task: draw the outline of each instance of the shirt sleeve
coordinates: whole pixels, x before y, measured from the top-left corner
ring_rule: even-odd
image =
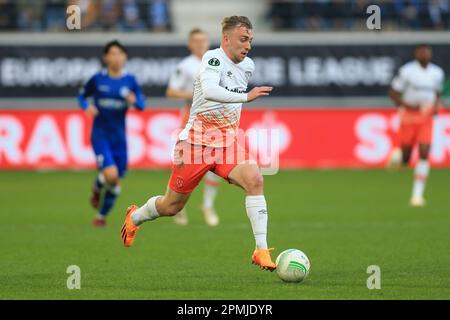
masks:
[[[86,110],[89,105],[88,97],[93,95],[95,91],[95,75],[90,78],[82,88],[80,88],[79,94],[77,98],[78,100],[79,105],[81,109]]]
[[[133,91],[136,97],[135,107],[140,110],[143,110],[145,107],[145,97],[143,93],[140,85],[135,77],[132,77],[133,85],[132,91]]]
[[[444,85],[445,78],[445,74],[443,70],[439,68],[439,71],[436,83],[436,90],[438,93],[442,93]]]
[[[398,73],[393,79],[391,85],[392,89],[396,90],[394,91],[402,92],[406,89],[407,83],[407,78],[406,73],[404,68],[401,68]]]
[[[220,76],[223,69],[223,62],[221,62],[219,58],[212,55],[205,55],[202,60],[200,68],[200,79],[201,85],[205,100],[215,101],[221,103],[242,103],[247,102],[247,93],[237,93],[229,91],[219,85],[220,81]]]

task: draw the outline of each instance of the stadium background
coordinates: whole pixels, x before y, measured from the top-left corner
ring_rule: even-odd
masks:
[[[425,42],[433,46],[436,62],[447,72],[443,103],[450,106],[450,38],[449,1],[366,1],[172,0],[61,0],[29,1],[0,0],[0,216],[0,265],[3,273],[0,277],[0,299],[26,299],[109,298],[168,299],[381,299],[448,298],[450,285],[448,246],[448,188],[450,160],[450,115],[446,110],[435,123],[432,156],[433,169],[427,189],[427,207],[418,211],[408,206],[413,170],[392,173],[381,170],[395,141],[398,120],[394,106],[387,97],[388,87],[399,66],[412,59],[414,45]],[[188,54],[185,44],[188,31],[196,26],[209,32],[213,48],[219,43],[221,18],[231,14],[248,15],[255,25],[254,47],[250,54],[256,63],[256,73],[251,85],[266,84],[275,86],[273,96],[244,105],[241,123],[244,128],[278,128],[281,133],[280,165],[284,170],[266,179],[265,187],[270,210],[269,237],[278,254],[284,248],[301,248],[312,260],[312,273],[301,287],[281,285],[277,278],[255,270],[248,260],[253,245],[239,191],[223,184],[216,202],[222,225],[213,230],[206,226],[197,212],[201,197],[201,187],[194,193],[188,205],[190,227],[182,229],[164,218],[141,233],[133,251],[122,250],[118,236],[118,229],[123,220],[123,211],[131,202],[144,203],[149,195],[161,193],[167,181],[170,158],[172,130],[178,126],[180,102],[166,99],[163,90],[178,60]],[[75,98],[82,83],[101,66],[100,53],[105,41],[119,38],[129,49],[128,69],[137,74],[147,96],[147,112],[129,114],[130,161],[132,169],[123,182],[123,192],[110,217],[110,228],[95,231],[89,223],[94,213],[87,200],[94,169],[94,159],[89,143],[90,122],[78,108]],[[82,290],[67,290],[65,269],[72,264],[79,265],[83,273]],[[78,4],[82,12],[82,30],[67,31],[65,7]],[[366,267],[372,264],[381,265],[383,290],[368,290]],[[367,30],[365,9],[372,3],[381,6],[381,30]]]
[[[89,124],[77,109],[75,96],[83,82],[101,67],[100,49],[106,40],[119,39],[129,47],[128,70],[136,74],[147,96],[148,111],[143,120],[133,116],[128,120],[140,122],[133,126],[131,166],[143,168],[170,166],[170,150],[174,142],[158,134],[172,132],[177,126],[176,109],[181,103],[163,98],[166,84],[178,61],[189,53],[185,45],[187,31],[194,27],[205,28],[212,39],[212,48],[218,44],[220,37],[219,22],[222,16],[236,12],[249,16],[255,23],[255,42],[251,55],[258,67],[250,85],[273,85],[275,89],[271,97],[246,105],[241,124],[247,129],[257,126],[280,128],[281,167],[382,167],[390,152],[398,125],[393,106],[387,97],[387,89],[399,66],[412,59],[413,47],[420,42],[432,43],[436,62],[448,73],[443,99],[448,105],[450,97],[450,65],[447,55],[450,49],[450,39],[448,31],[448,6],[438,7],[440,15],[436,15],[432,2],[384,1],[325,1],[313,2],[291,1],[192,1],[131,1],[2,1],[0,45],[0,99],[2,136],[0,168],[77,168],[92,167],[94,160],[88,145]],[[450,166],[450,118],[444,114],[436,123],[432,161],[437,166]],[[78,4],[82,10],[82,25],[80,31],[67,31],[65,8],[70,4]],[[382,30],[371,31],[365,26],[368,15],[365,11],[368,5],[378,3],[381,8]]]

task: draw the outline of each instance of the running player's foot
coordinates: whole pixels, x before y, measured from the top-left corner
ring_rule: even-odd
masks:
[[[90,202],[91,206],[95,209],[97,209],[99,208],[100,198],[100,190],[96,189],[98,188],[93,187],[91,193]]]
[[[268,249],[255,249],[252,256],[252,264],[254,264],[260,266],[260,268],[264,270],[268,270],[272,271],[276,269],[276,265],[272,260],[270,254],[270,252],[274,249],[272,248]]]
[[[101,218],[96,217],[92,222],[95,227],[105,227],[106,225],[106,220]]]
[[[125,247],[131,247],[134,241],[136,234],[140,227],[135,225],[134,224],[131,219],[131,214],[138,209],[138,206],[134,205],[130,205],[127,210],[124,224],[122,225],[121,232],[121,238],[123,243]]]
[[[185,209],[183,208],[181,211],[176,214],[173,218],[174,222],[179,225],[187,225],[188,223],[188,219],[187,214]]]
[[[410,205],[414,207],[424,207],[426,203],[425,199],[422,197],[412,197],[410,200]]]
[[[202,210],[205,221],[209,226],[217,226],[219,223],[219,218],[217,214],[213,208],[210,208],[202,207]]]
[[[398,169],[401,167],[402,157],[402,153],[401,149],[397,148],[393,150],[392,151],[389,156],[388,160],[386,164],[386,168],[388,169],[392,169],[393,170]]]

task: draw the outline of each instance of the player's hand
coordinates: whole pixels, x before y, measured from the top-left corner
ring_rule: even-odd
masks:
[[[136,96],[133,92],[129,92],[125,98],[125,99],[129,105],[134,105],[136,102]]]
[[[97,108],[95,106],[91,105],[89,105],[87,109],[86,108],[85,112],[88,116],[93,117],[97,116],[99,112]]]
[[[247,102],[250,102],[260,97],[264,96],[268,96],[273,89],[273,87],[263,86],[261,87],[254,87],[252,90],[248,92],[247,97]]]

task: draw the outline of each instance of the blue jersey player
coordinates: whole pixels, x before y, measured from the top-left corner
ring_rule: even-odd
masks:
[[[127,169],[127,151],[125,117],[128,109],[132,107],[142,111],[145,106],[145,99],[135,77],[124,70],[127,57],[126,49],[119,41],[113,41],[106,44],[103,51],[103,58],[106,68],[92,76],[82,88],[78,97],[79,105],[89,116],[94,118],[91,134],[91,141],[99,171],[94,183],[90,203],[98,212],[93,222],[94,226],[106,226],[106,218],[121,190],[120,179],[124,177]],[[94,104],[90,104],[88,100],[92,95]]]

